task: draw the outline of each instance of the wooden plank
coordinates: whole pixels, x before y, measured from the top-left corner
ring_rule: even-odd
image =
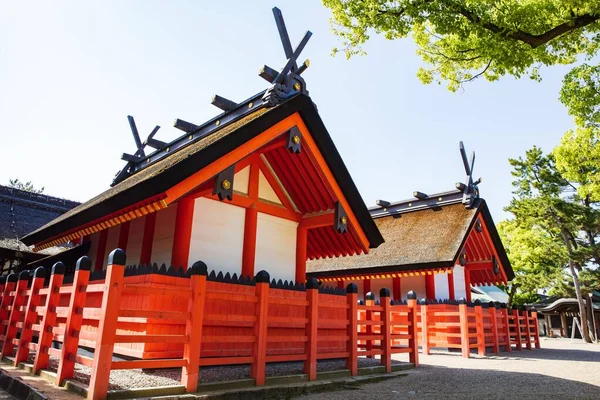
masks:
[[[186,320],[188,317],[188,313],[176,312],[171,311],[151,310],[140,310],[126,309],[118,310],[118,317],[144,318],[170,319],[175,320]]]
[[[303,338],[306,338],[306,345],[305,350],[307,355],[307,359],[304,363],[304,373],[308,375],[310,380],[316,380],[317,376],[317,341],[319,312],[319,301],[318,282],[314,279],[310,279],[307,283],[306,298],[308,305],[306,313],[308,320],[305,330],[306,334]]]
[[[114,343],[180,343],[187,344],[189,339],[186,335],[176,335],[156,334],[144,335],[115,335],[114,339]]]
[[[123,294],[145,295],[154,296],[169,296],[187,298],[190,296],[190,292],[187,288],[183,287],[172,288],[166,287],[156,287],[136,285],[129,284],[131,285],[125,285],[123,292]]]
[[[206,294],[206,265],[202,264],[194,264],[190,270],[190,289],[191,295],[188,301],[188,315],[191,317],[186,321],[185,336],[190,339],[185,343],[183,357],[186,362],[183,367],[182,372],[181,384],[185,386],[187,393],[196,392],[198,386],[201,349],[202,342],[203,322]]]
[[[145,360],[119,361],[112,361],[111,366],[111,370],[138,369],[171,368],[175,368],[182,367],[186,364],[186,360],[182,359],[149,359]]]

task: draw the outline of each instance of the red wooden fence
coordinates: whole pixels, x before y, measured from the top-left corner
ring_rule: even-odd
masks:
[[[311,381],[317,377],[317,359],[344,358],[352,375],[358,374],[358,356],[380,356],[382,365],[390,372],[392,353],[408,353],[410,362],[418,365],[416,299],[406,304],[390,304],[388,290],[382,290],[382,304],[358,305],[356,285],[349,285],[345,295],[320,292],[318,283],[315,279],[307,281],[305,290],[293,290],[271,287],[268,272],[258,272],[253,285],[207,281],[207,267],[199,261],[188,272],[187,276],[163,276],[149,281],[147,275],[125,277],[125,254],[119,248],[110,254],[105,280],[90,281],[91,262],[84,256],[78,262],[72,285],[63,283],[64,266],[58,262],[53,268],[48,284],[44,285],[46,270],[37,268],[29,285],[29,272],[8,276],[4,281],[0,280],[0,340],[3,358],[14,356],[14,364],[25,361],[33,351],[35,372],[47,368],[50,356],[59,359],[57,378],[59,384],[73,377],[75,363],[92,367],[92,372],[88,392],[88,399],[106,398],[111,370],[149,368],[182,368],[181,382],[189,393],[196,391],[201,366],[218,365],[249,364],[257,386],[264,384],[266,362],[303,361],[305,372]],[[113,361],[113,354],[143,354],[145,358],[122,361]],[[80,346],[94,349],[93,357],[80,356],[77,351]],[[362,333],[366,326],[377,328],[372,334]],[[53,348],[52,342],[62,342],[61,350]]]

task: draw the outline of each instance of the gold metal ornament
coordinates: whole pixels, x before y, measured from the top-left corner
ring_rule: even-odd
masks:
[[[301,143],[300,142],[300,137],[298,135],[294,135],[292,139],[295,144]]]
[[[221,187],[225,190],[229,190],[231,187],[231,183],[228,179],[224,179],[221,184]]]
[[[345,225],[347,224],[347,220],[346,216],[342,216],[340,219],[341,224]]]

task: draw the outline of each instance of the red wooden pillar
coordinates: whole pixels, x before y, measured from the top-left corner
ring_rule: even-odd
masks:
[[[498,355],[499,351],[499,338],[497,322],[498,311],[495,304],[492,302],[490,302],[489,307],[489,314],[491,322],[492,340],[493,341],[492,346],[492,352]]]
[[[104,269],[104,257],[106,250],[108,232],[108,228],[104,230],[100,231],[99,236],[97,250],[95,258],[95,262],[93,266],[93,270],[100,271]]]
[[[470,271],[466,268],[464,269],[465,293],[465,297],[467,302],[471,302],[471,290],[470,275]]]
[[[0,326],[5,326],[2,330],[2,335],[0,338],[0,344],[4,339],[4,337],[8,328],[7,324],[10,313],[11,312],[7,309],[11,306],[14,295],[13,297],[9,294],[14,291],[18,278],[17,274],[12,273],[5,277],[6,281],[3,292],[2,301],[0,305]]]
[[[392,296],[393,294],[393,299],[397,301],[400,301],[402,296],[401,289],[401,278],[399,277],[394,277],[393,280],[393,291]]]
[[[344,281],[342,280],[338,280],[338,289],[343,289],[344,287]]]
[[[373,325],[374,317],[373,319],[374,312],[368,309],[365,312],[366,318],[366,322],[365,333],[367,337],[372,337],[374,332]],[[369,289],[369,292],[365,292],[365,306],[375,306],[374,295]],[[367,352],[373,351],[373,344],[374,340],[368,338],[365,342],[365,348]],[[366,358],[375,358],[374,355],[367,354]],[[366,286],[366,280],[365,283]]]
[[[88,392],[88,400],[98,400],[105,399],[107,394],[113,354],[114,348],[114,343],[117,327],[117,322],[120,309],[120,299],[124,284],[124,272],[126,260],[125,252],[120,249],[116,249],[109,254],[108,261],[107,272],[105,282],[105,289],[102,300],[101,310],[102,312],[99,323],[96,345]]]
[[[474,306],[476,325],[476,331],[478,354],[480,356],[485,356],[486,347],[485,338],[484,326],[483,319],[483,309],[480,301],[476,299],[475,308]]]
[[[176,268],[181,267],[185,270],[187,270],[189,262],[190,243],[192,231],[193,218],[195,199],[189,197],[185,197],[178,202],[176,213],[175,227],[174,234],[172,252],[171,265]]]
[[[435,286],[435,278],[433,274],[433,272],[430,276],[430,274],[425,275],[426,291],[426,298],[429,299],[436,299]]]
[[[356,376],[358,373],[358,306],[358,288],[354,283],[350,283],[346,288],[347,296],[348,312],[347,316],[349,324],[347,330],[349,340],[348,345],[348,350],[349,356],[346,362],[346,368],[350,370],[352,376]]]
[[[43,317],[41,323],[41,327],[38,340],[38,349],[35,358],[32,371],[35,375],[39,371],[48,367],[49,359],[49,349],[52,344],[53,332],[53,328],[56,324],[56,308],[59,304],[60,294],[59,290],[62,284],[65,271],[65,267],[62,262],[58,262],[53,266],[47,294]]]
[[[31,286],[30,294],[26,308],[19,344],[15,356],[14,365],[17,366],[21,362],[26,361],[29,355],[29,343],[31,342],[33,335],[32,326],[36,319],[37,315],[36,309],[40,302],[41,298],[39,291],[43,286],[45,278],[47,274],[46,270],[42,267],[38,267],[35,271],[33,280]]]
[[[536,349],[540,349],[539,330],[537,311],[536,312],[535,309],[531,313],[533,319],[534,325],[533,324],[534,332],[534,344]]]
[[[13,355],[14,347],[13,339],[15,339],[18,331],[17,324],[21,316],[21,306],[25,305],[27,301],[27,295],[24,293],[27,289],[29,275],[29,271],[22,271],[19,275],[15,290],[15,294],[13,298],[9,318],[8,316],[7,327],[2,348],[2,357],[8,357]]]
[[[86,291],[89,279],[91,268],[91,262],[88,257],[83,256],[77,261],[75,273],[69,305],[64,337],[57,374],[57,384],[61,385],[64,380],[73,377],[75,365],[75,359],[77,355],[84,308],[86,299]]]
[[[459,312],[460,328],[461,340],[461,344],[462,356],[466,358],[470,358],[470,339],[469,334],[468,311],[468,307],[465,301],[459,300],[459,306],[458,304]]]
[[[512,311],[513,319],[514,319],[515,333],[516,346],[517,350],[521,351],[522,349],[522,340],[521,331],[520,314],[518,308],[514,307],[513,307]]]
[[[308,229],[303,227],[298,227],[297,231],[296,254],[296,283],[302,283],[306,281],[306,270],[307,248],[307,240]]]
[[[523,310],[522,313],[524,317],[525,327],[525,343],[526,349],[530,350],[532,349],[531,342],[531,327],[529,317],[529,313],[527,310]]]
[[[367,278],[364,279],[363,288],[364,294],[363,292],[363,297],[366,301],[366,297],[367,293],[371,292],[371,279],[367,277]]]
[[[454,280],[453,278],[454,274],[450,273],[447,274],[448,279],[448,283],[449,297],[450,300],[455,300],[455,295]]]
[[[407,297],[408,321],[409,322],[408,331],[409,337],[408,344],[410,349],[409,358],[409,362],[413,363],[416,368],[419,364],[418,359],[418,329],[417,325],[418,321],[417,314],[417,297],[414,291],[409,291]]]
[[[207,267],[205,263],[198,261],[190,268],[190,288],[191,292],[188,304],[188,313],[189,317],[186,321],[186,336],[190,339],[184,346],[184,351],[183,358],[187,361],[182,370],[181,384],[185,386],[187,393],[196,392],[199,379],[199,367],[201,348],[202,327],[204,307],[206,292],[206,285]]]
[[[255,291],[257,299],[256,307],[255,340],[253,346],[253,360],[250,373],[251,377],[255,379],[255,384],[258,386],[264,385],[265,381],[266,357],[267,341],[268,308],[269,292],[270,288],[269,284],[270,278],[269,274],[265,271],[260,271],[256,276],[256,282]]]
[[[129,237],[130,227],[130,221],[126,221],[120,225],[120,229],[119,234],[118,243],[117,247],[123,249],[121,250],[126,251]]]
[[[306,298],[308,302],[307,313],[306,313],[308,320],[306,327],[306,337],[307,335],[306,350],[307,358],[304,363],[304,373],[308,375],[310,381],[317,379],[317,354],[318,332],[318,312],[319,302],[318,281],[312,277],[306,281]]]
[[[392,342],[391,331],[391,314],[390,293],[387,288],[382,288],[380,291],[380,304],[382,308],[381,319],[382,324],[381,327],[381,333],[383,337],[381,346],[383,353],[381,357],[381,365],[383,365],[388,373],[392,371],[391,356],[392,356],[391,349]]]
[[[253,203],[250,207],[246,209],[244,231],[244,235],[242,259],[242,275],[250,277],[254,276],[255,272],[256,246],[258,212],[256,207]]]
[[[420,303],[421,307],[421,323],[422,343],[421,345],[422,349],[422,353],[428,355],[430,354],[429,337],[428,330],[429,326],[428,315],[428,301],[425,299]]]
[[[140,259],[140,264],[150,264],[152,251],[156,219],[156,213],[150,213],[145,216],[144,231],[143,235],[141,252]]]
[[[508,311],[506,305],[507,304],[502,304],[501,307],[501,311],[503,320],[504,328],[504,333],[506,340],[505,352],[510,352],[512,351],[512,347],[510,335],[510,331],[509,320]]]

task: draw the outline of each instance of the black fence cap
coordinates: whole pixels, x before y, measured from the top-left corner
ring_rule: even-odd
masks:
[[[257,273],[255,279],[257,284],[258,283],[269,283],[270,279],[270,276],[268,272],[263,270],[262,270]]]
[[[368,292],[365,297],[366,300],[374,300],[375,298],[374,294],[372,292]]]
[[[412,291],[409,291],[407,295],[407,299],[412,300],[416,300],[417,298],[417,296],[415,292],[411,290]]]
[[[319,287],[319,283],[317,279],[313,278],[309,278],[306,282],[306,289],[318,289]]]
[[[188,271],[189,275],[202,275],[207,276],[208,274],[208,268],[206,264],[202,261],[196,261]]]
[[[7,277],[7,282],[17,282],[18,278],[18,275],[13,272],[14,273],[10,273]]]
[[[126,263],[126,252],[119,248],[117,248],[110,253],[108,257],[108,265],[123,265],[123,267]]]
[[[389,289],[385,288],[381,288],[380,291],[380,298],[389,298],[391,296],[390,293]]]
[[[18,280],[27,280],[29,279],[31,275],[30,276],[30,271],[26,270],[22,271],[21,271],[18,276]]]
[[[82,256],[77,261],[75,270],[79,270],[86,271],[91,271],[92,264],[90,259],[86,256]]]
[[[41,267],[36,268],[34,272],[34,277],[37,278],[46,278],[47,276],[47,270],[43,267],[39,266]]]
[[[356,284],[352,283],[351,283],[347,285],[346,292],[350,294],[354,294],[358,293],[358,288]]]

